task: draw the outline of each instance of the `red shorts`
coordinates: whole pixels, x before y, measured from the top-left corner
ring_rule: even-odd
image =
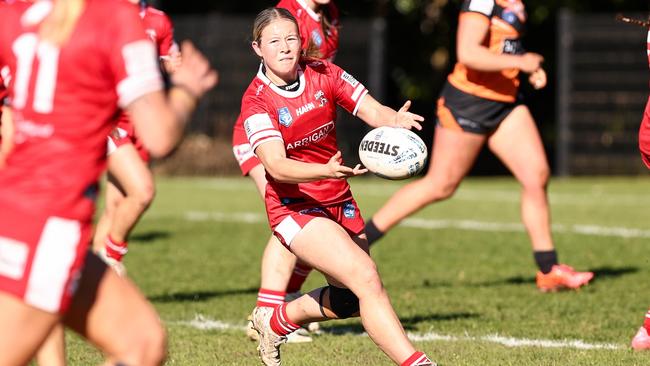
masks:
[[[363,232],[365,224],[358,207],[354,199],[351,199],[335,205],[318,207],[318,206],[296,209],[295,210],[287,206],[279,205],[272,210],[267,212],[273,233],[280,241],[284,245],[288,248],[296,235],[309,222],[315,218],[320,217],[327,218],[337,223],[346,230],[350,236],[357,236]]]
[[[140,139],[136,136],[134,126],[123,113],[118,121],[116,127],[111,132],[108,137],[107,155],[110,155],[120,147],[126,144],[132,144],[136,149],[141,158],[145,163],[149,162],[150,158],[148,151],[145,148]]]
[[[76,290],[79,277],[85,261],[92,231],[91,220],[81,221],[53,216],[43,213],[28,212],[14,207],[3,207],[0,211],[0,292],[15,296],[26,304],[50,313],[64,313],[68,308]]]
[[[641,123],[638,136],[639,142],[639,147],[642,159],[645,165],[650,169],[650,99],[648,99],[642,122]]]
[[[247,176],[253,168],[261,164],[260,161],[254,153],[252,149],[244,129],[243,122],[240,115],[233,128],[233,138],[232,142],[233,148],[233,153],[240,167],[243,176]]]

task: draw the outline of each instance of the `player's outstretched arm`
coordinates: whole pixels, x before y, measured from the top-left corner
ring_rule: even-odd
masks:
[[[368,171],[358,166],[351,168],[343,165],[340,151],[330,158],[328,162],[324,164],[302,162],[287,158],[284,146],[281,141],[274,140],[263,143],[256,148],[255,153],[259,158],[268,174],[277,182],[295,184],[334,178],[339,179],[364,174]]]
[[[135,125],[137,133],[152,156],[161,157],[171,152],[181,137],[186,123],[187,123],[199,100],[205,93],[217,84],[218,78],[217,72],[211,68],[207,59],[188,41],[183,43],[181,52],[183,56],[181,64],[172,76],[172,87],[167,95],[162,92],[149,93],[137,99],[129,105],[127,109]]]
[[[361,103],[357,112],[357,116],[372,127],[379,127],[383,126],[400,127],[409,129],[411,128],[422,129],[420,122],[424,121],[424,117],[408,111],[411,105],[409,100],[397,111],[380,103],[371,96],[366,94]]]

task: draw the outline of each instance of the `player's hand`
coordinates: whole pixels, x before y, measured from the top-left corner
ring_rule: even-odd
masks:
[[[403,106],[397,111],[394,122],[393,127],[399,127],[409,129],[413,127],[418,130],[422,129],[420,122],[424,121],[424,117],[413,113],[409,112],[408,111],[411,105],[411,101],[407,100]]]
[[[541,65],[544,60],[543,56],[536,53],[529,52],[520,56],[519,68],[522,72],[529,73],[529,74],[534,72],[541,68]]]
[[[530,84],[532,85],[534,89],[538,90],[544,88],[547,84],[547,76],[545,71],[543,68],[539,68],[539,69],[530,74],[528,79]]]
[[[192,43],[188,41],[184,41],[181,46],[182,61],[171,77],[172,83],[184,89],[197,99],[203,96],[205,93],[216,85],[218,81],[218,74],[216,70],[212,69],[208,61],[202,53],[194,47]]]
[[[358,164],[353,168],[348,167],[343,165],[341,152],[337,150],[337,153],[331,157],[326,165],[329,171],[331,178],[342,179],[355,176],[361,175],[367,173],[368,169],[362,168],[360,164]]]
[[[163,62],[165,69],[170,75],[176,72],[181,65],[182,64],[182,60],[181,53],[177,51],[171,51],[170,54],[163,59]]]

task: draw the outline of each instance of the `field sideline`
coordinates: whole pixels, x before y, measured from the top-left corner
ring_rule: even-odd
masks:
[[[539,293],[534,286],[535,267],[527,238],[519,221],[519,191],[515,180],[507,178],[474,178],[466,181],[453,199],[427,208],[398,227],[374,247],[372,252],[400,318],[417,346],[443,365],[650,365],[650,353],[633,353],[628,346],[650,303],[650,227],[647,214],[650,203],[650,178],[637,178],[589,178],[553,180],[550,187],[555,238],[560,260],[583,270],[594,270],[597,277],[592,284],[579,292]],[[269,234],[262,204],[251,181],[239,178],[159,178],[157,199],[134,233],[126,263],[129,274],[158,310],[168,329],[170,348],[168,365],[259,365],[254,344],[244,338],[245,318],[254,305],[259,281],[259,260]],[[283,365],[391,365],[363,332],[358,320],[324,323],[325,332],[312,343],[283,345]],[[359,178],[351,181],[354,193],[366,219],[403,183]],[[100,364],[101,355],[71,334],[67,335],[69,365]],[[311,275],[304,289],[316,288],[324,282],[320,275]]]

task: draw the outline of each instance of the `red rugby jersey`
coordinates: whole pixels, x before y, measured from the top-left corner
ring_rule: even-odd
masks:
[[[168,56],[173,52],[178,52],[178,45],[175,43],[173,35],[173,25],[169,17],[162,11],[147,5],[145,9],[140,11],[140,16],[144,22],[145,30],[150,39],[156,44],[159,56],[163,58]]]
[[[140,96],[163,89],[155,50],[145,31],[136,6],[123,0],[87,0],[85,8],[68,40],[60,46],[38,39],[38,25],[51,10],[52,2],[20,3],[0,6],[0,64],[8,65],[12,78],[9,89],[16,127],[15,148],[9,157],[8,164],[0,173],[0,207],[22,206],[29,210],[45,210],[65,217],[86,219],[93,209],[92,202],[86,198],[93,198],[93,187],[104,167],[106,151],[106,138],[117,109],[126,107]]]
[[[302,45],[303,49],[307,49],[310,39],[320,52],[320,57],[329,61],[333,61],[338,50],[339,38],[338,28],[339,16],[339,11],[332,0],[327,6],[332,20],[332,26],[324,33],[322,28],[320,15],[312,10],[303,0],[282,0],[275,6],[289,10],[298,22],[300,34],[302,39]]]
[[[336,106],[338,105],[355,115],[363,98],[367,93],[367,89],[352,76],[334,64],[324,61],[315,61],[310,63],[301,63],[299,71],[300,86],[298,90],[292,92],[283,90],[274,85],[263,73],[261,68],[243,96],[241,113],[247,135],[253,150],[265,142],[275,140],[284,142],[287,158],[309,163],[326,163],[338,150],[336,139]],[[307,183],[291,184],[275,182],[267,173],[266,200],[274,200],[283,204],[300,203],[311,205],[326,205],[338,203],[350,198],[350,187],[345,179],[328,179]]]
[[[173,26],[171,20],[163,11],[147,6],[145,9],[140,11],[140,16],[144,25],[146,34],[147,34],[156,47],[157,51],[159,57],[165,59],[175,52],[179,52],[179,48],[173,37]],[[135,130],[128,116],[125,111],[122,111],[117,119],[117,126],[127,131],[128,135],[135,135]]]

